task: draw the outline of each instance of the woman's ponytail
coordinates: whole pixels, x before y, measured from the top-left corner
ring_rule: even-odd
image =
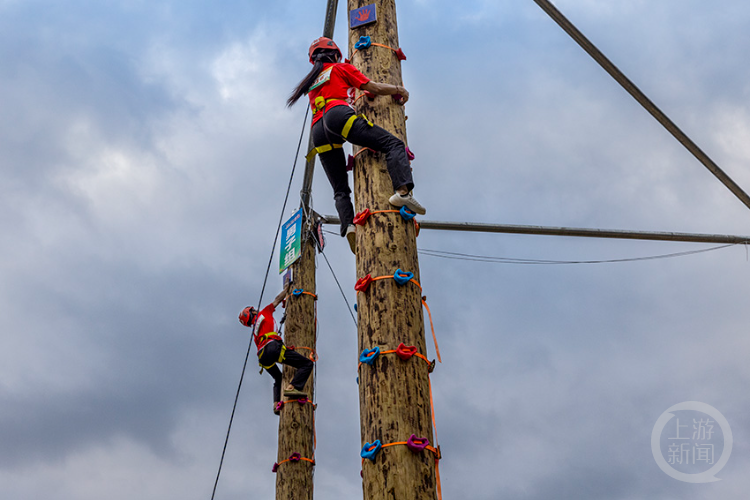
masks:
[[[339,58],[339,52],[334,50],[319,50],[314,53],[312,57],[314,64],[312,69],[299,83],[292,92],[287,101],[287,107],[291,107],[295,103],[304,95],[307,94],[310,87],[317,78],[323,69],[324,63],[337,62]]]

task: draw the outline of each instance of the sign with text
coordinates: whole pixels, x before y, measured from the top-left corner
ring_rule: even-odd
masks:
[[[300,208],[283,224],[281,233],[280,264],[279,273],[281,273],[298,259],[301,255],[302,227],[302,209]]]
[[[350,28],[354,28],[368,24],[373,23],[377,21],[376,10],[376,4],[370,4],[350,11]]]

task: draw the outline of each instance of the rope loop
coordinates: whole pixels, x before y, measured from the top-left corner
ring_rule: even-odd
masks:
[[[428,366],[428,374],[433,372],[435,365],[435,360],[431,361],[424,355],[418,352],[416,346],[407,346],[403,343],[400,343],[397,349],[382,350],[377,346],[370,350],[365,349],[360,355],[358,369],[360,368],[363,363],[372,366],[377,358],[382,354],[396,354],[401,360],[406,361],[415,356],[423,360]]]
[[[361,451],[362,463],[366,458],[375,463],[377,455],[382,449],[391,446],[406,445],[414,454],[427,450],[433,453],[436,458],[436,462],[441,459],[441,455],[439,449],[430,445],[428,438],[418,438],[415,434],[411,434],[407,441],[402,441],[385,444],[382,444],[380,440],[376,440],[372,443],[366,442]]]
[[[276,403],[275,410],[280,411],[285,405],[289,404],[298,403],[300,407],[306,404],[310,404],[315,411],[318,405],[314,403],[306,397],[297,399],[285,401],[280,401]]]
[[[314,466],[315,464],[315,460],[310,458],[302,457],[299,452],[295,452],[288,458],[279,462],[273,464],[272,468],[272,472],[275,473],[278,471],[280,465],[287,462],[291,462],[294,463],[302,461],[306,461],[310,463]]]
[[[302,289],[298,288],[293,290],[292,293],[293,296],[298,297],[304,294],[313,297],[314,300],[317,300],[317,295],[314,294],[310,292],[308,292]]]
[[[383,44],[372,42],[371,37],[369,36],[360,36],[359,40],[355,43],[354,48],[355,49],[352,54],[352,58],[359,50],[363,50],[371,47],[372,46],[376,46],[388,49],[393,51],[399,61],[405,61],[406,57],[402,49],[400,48],[397,49]]]

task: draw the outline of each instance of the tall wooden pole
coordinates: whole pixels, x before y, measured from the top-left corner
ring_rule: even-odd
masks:
[[[357,226],[357,277],[361,278],[369,274],[373,277],[393,275],[397,269],[414,274],[414,281],[400,286],[392,279],[374,281],[365,292],[359,292],[357,300],[359,352],[379,347],[381,351],[395,349],[402,343],[408,346],[415,346],[418,353],[425,355],[425,335],[415,231],[414,222],[407,222],[397,213],[384,213],[371,216],[365,226]],[[428,365],[416,356],[404,361],[392,354],[380,355],[371,365],[362,364],[359,368],[360,413],[362,446],[379,440],[382,445],[406,442],[412,435],[432,441],[431,409]],[[433,500],[436,496],[435,455],[427,450],[415,454],[405,444],[383,447],[374,460],[364,459],[362,471],[364,500],[408,499]],[[352,64],[374,81],[401,85],[401,63],[392,50],[374,45],[351,56],[361,36],[370,36],[373,43],[399,48],[395,0],[348,0],[349,11],[375,3],[378,22],[349,30],[349,52]],[[356,210],[393,210],[388,201],[394,191],[383,156],[366,151],[356,157],[354,169],[354,189]],[[358,111],[365,113],[370,120],[406,141],[404,108],[396,104],[390,96],[380,96],[373,100],[361,99],[357,102]]]
[[[278,463],[276,483],[276,500],[313,500],[313,484],[315,437],[314,370],[304,388],[308,395],[309,403],[285,403],[281,409],[278,436]],[[293,279],[293,289],[301,292],[286,299],[285,345],[294,347],[301,354],[309,355],[316,352],[316,313],[315,300],[317,300],[315,267],[316,246],[312,232],[311,190],[315,161],[313,157],[306,165],[300,197],[303,211],[303,232],[302,253],[298,261],[292,265]],[[338,0],[328,0],[323,31],[325,37],[333,37]],[[290,383],[295,370],[284,365],[282,390]],[[295,454],[299,454],[299,461],[289,461]],[[310,137],[308,150],[312,149],[312,138]]]
[[[276,482],[276,500],[312,500],[313,494],[314,448],[314,419],[315,411],[312,403],[292,403],[283,403],[280,413],[278,436],[278,464]],[[293,294],[286,299],[286,315],[284,339],[287,346],[294,346],[298,353],[308,356],[316,350],[316,332],[315,303],[316,297],[315,254],[315,245],[303,222],[302,256],[293,266],[293,289],[305,291],[297,295]],[[296,369],[283,365],[283,388],[289,384]],[[309,401],[314,401],[314,371],[308,380],[305,389]],[[288,461],[294,454],[299,454],[300,461]]]

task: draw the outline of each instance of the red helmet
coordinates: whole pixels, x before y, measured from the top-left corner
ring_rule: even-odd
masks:
[[[310,63],[314,64],[312,57],[314,53],[318,50],[329,49],[337,51],[339,59],[343,58],[340,50],[333,40],[329,38],[325,37],[321,37],[313,41],[309,49],[309,53]]]
[[[248,306],[243,309],[239,316],[239,320],[243,325],[248,327],[252,327],[255,322],[257,316],[257,312],[253,306]]]

